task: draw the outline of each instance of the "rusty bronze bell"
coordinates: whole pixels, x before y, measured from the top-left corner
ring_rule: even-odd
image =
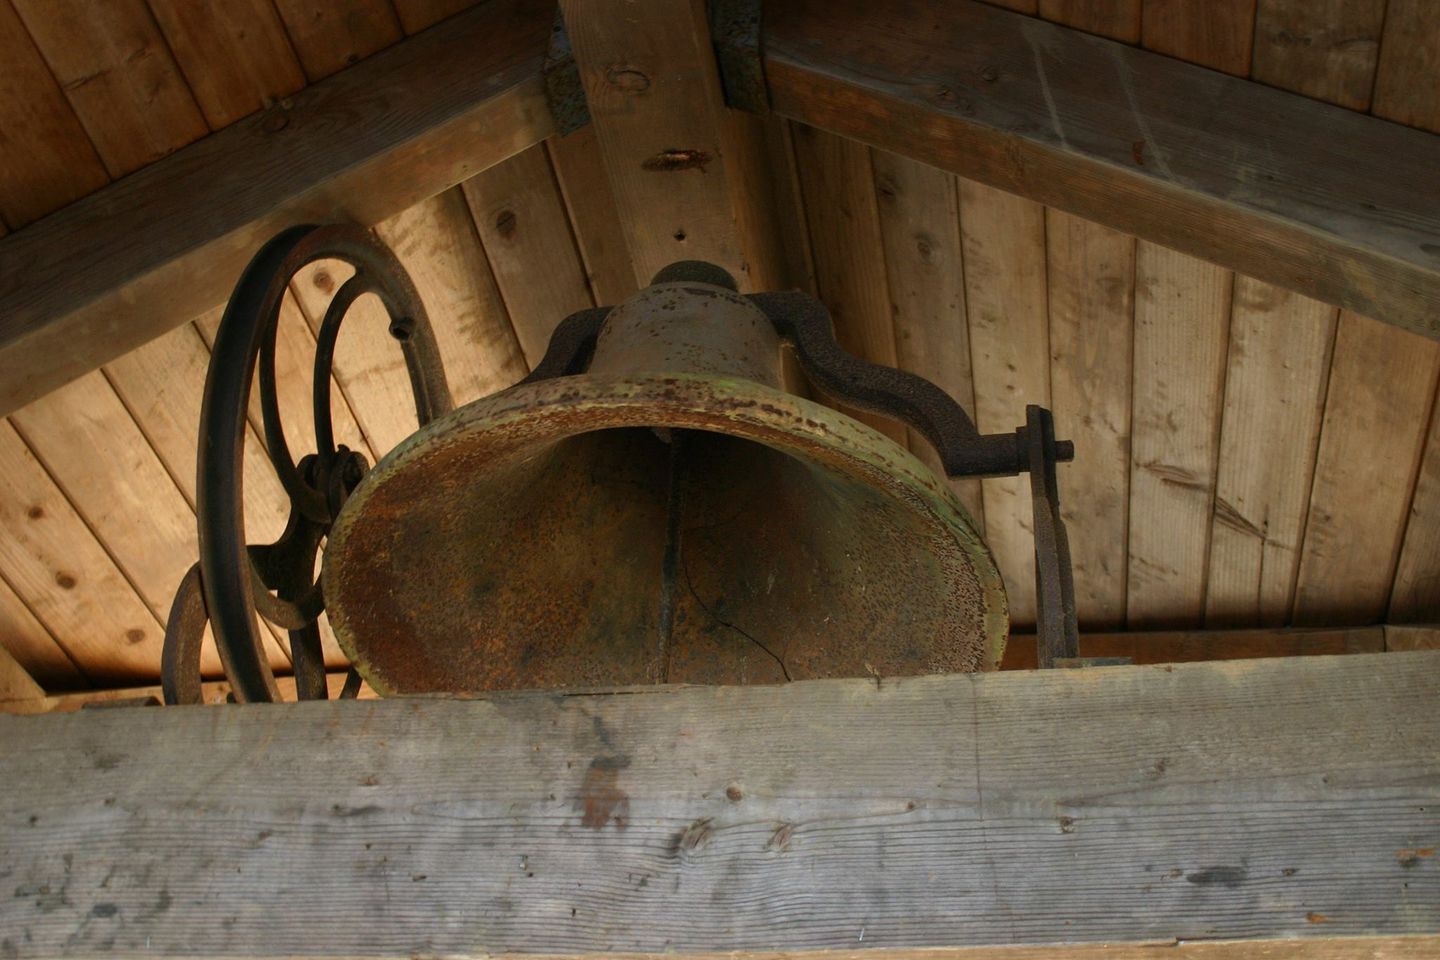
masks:
[[[324,595],[336,636],[365,679],[381,694],[660,683],[766,683],[823,677],[886,676],[994,669],[1001,655],[1008,627],[1004,590],[991,555],[950,488],[900,445],[855,419],[785,389],[781,337],[771,319],[718,268],[680,263],[605,316],[582,373],[527,381],[434,420],[384,458],[349,497],[333,526],[323,562]]]
[[[1030,475],[1035,520],[1038,636],[1042,665],[1076,656],[1073,591],[1054,465],[1073,456],[1070,444],[1056,440],[1048,410],[1028,407],[1026,423],[1013,432],[981,435],[954,399],[920,377],[853,358],[838,346],[825,306],[805,293],[738,293],[731,275],[709,263],[678,262],[622,305],[577,312],[559,324],[543,359],[519,385],[454,410],[424,305],[395,255],[363,227],[341,224],[292,227],[264,245],[241,276],[217,331],[201,416],[196,501],[200,559],[180,585],[167,626],[162,674],[167,703],[200,703],[202,649],[209,626],[236,700],[264,701],[282,698],[256,614],[285,631],[297,698],[330,696],[318,618],[324,612],[353,664],[340,695],[354,696],[364,680],[382,694],[680,683],[763,683],[824,677],[889,676],[994,669],[1009,629],[1004,589],[992,557],[947,482],[883,434],[790,388],[783,372],[798,364],[807,383],[830,398],[892,418],[933,444],[946,477]],[[337,443],[330,417],[331,358],[351,304],[369,294],[382,304],[409,371],[420,429],[370,469],[363,456]],[[274,343],[281,305],[296,272],[319,260],[341,260],[355,271],[335,292],[317,331],[313,399],[314,452],[295,458],[277,399]],[[276,543],[248,544],[244,532],[243,463],[252,389],[259,386],[266,454],[290,500],[290,523]]]

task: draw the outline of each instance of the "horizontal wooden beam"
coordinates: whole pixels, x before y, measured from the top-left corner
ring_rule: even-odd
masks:
[[[969,0],[939,4],[918,0],[766,0],[765,69],[775,110],[786,116],[960,174],[1425,335],[1440,335],[1440,137]]]
[[[605,693],[503,695],[480,701],[420,699],[216,708],[109,710],[0,720],[0,809],[9,895],[0,899],[0,926],[17,960],[102,954],[384,957],[862,949],[1363,936],[1424,936],[1440,946],[1440,822],[1434,798],[1440,770],[1440,650],[1351,656],[801,683],[763,688],[650,687]]]
[[[542,0],[489,0],[479,6],[359,63],[246,120],[207,137],[0,241],[0,413],[6,413],[224,301],[244,265],[266,239],[295,223],[349,220],[373,225],[541,140],[553,131],[540,73],[554,6]]]

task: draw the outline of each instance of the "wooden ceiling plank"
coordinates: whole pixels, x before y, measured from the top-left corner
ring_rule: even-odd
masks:
[[[323,0],[273,0],[308,79],[312,83],[329,76],[399,41],[402,36],[400,24],[390,0],[348,0],[343,4],[328,3]]]
[[[890,293],[873,168],[868,147],[814,128],[802,126],[795,128],[795,147],[814,261],[817,294],[829,310],[838,343],[845,351],[868,361],[893,368],[898,364]],[[841,405],[837,407],[905,446],[907,434],[905,426],[894,419]]]
[[[394,0],[394,7],[402,27],[407,34],[413,34],[472,7],[483,0]]]
[[[1440,372],[1440,343],[1343,311],[1339,321],[1295,597],[1294,622],[1298,625],[1369,623],[1385,617],[1419,465],[1424,451],[1428,415]]]
[[[0,649],[36,682],[48,689],[78,689],[88,686],[87,680],[66,652],[9,584],[0,575]]]
[[[159,620],[138,595],[84,521],[7,420],[0,424],[0,522],[7,534],[0,541],[0,564],[5,580],[92,682],[120,685],[151,680],[161,657],[162,628]]]
[[[606,174],[594,126],[590,124],[564,136],[551,137],[546,145],[584,264],[594,300],[598,305],[615,305],[637,291],[639,283],[620,224],[619,212]]]
[[[766,7],[765,63],[772,101],[781,114],[969,177],[1393,324],[1440,337],[1440,253],[1432,243],[1440,228],[1434,172],[1440,164],[1440,138],[1260,84],[968,1],[937,5],[914,0],[879,6],[859,0],[781,0]],[[916,64],[924,64],[924,82],[915,82]]]
[[[1083,632],[1079,639],[1080,655],[1086,657],[1127,657],[1136,665],[1309,656],[1326,656],[1384,652],[1386,648],[1386,626],[1339,627],[1147,631],[1133,631],[1118,633]],[[1037,669],[1037,647],[1034,636],[1011,635],[1001,666],[1002,670]]]
[[[105,377],[97,370],[13,414],[10,420],[129,580],[161,624],[167,619],[176,588],[199,554],[194,512]],[[222,667],[212,646],[202,656],[202,670],[216,676]],[[149,665],[152,677],[160,665],[158,648]],[[86,661],[87,673],[103,673]]]
[[[1047,300],[1045,208],[1019,197],[960,177],[961,222],[968,324],[975,390],[976,424],[982,433],[1010,432],[1025,422],[1026,404],[1050,405],[1050,354]],[[1034,554],[1031,495],[1028,477],[986,479],[981,482],[988,543],[1004,579],[1012,624],[1031,625],[1035,621]],[[1066,467],[1061,467],[1062,503],[1067,482]]]
[[[98,5],[82,0],[13,0],[15,7],[74,108],[112,178],[121,177],[151,163],[204,136],[209,129],[144,0],[114,0]]]
[[[1039,0],[1038,15],[1044,19],[1112,39],[1132,44],[1139,42],[1141,33],[1142,0]]]
[[[1239,625],[1282,626],[1290,616],[1338,312],[1329,306],[1238,274],[1235,280],[1206,597],[1206,626]]]
[[[1430,0],[1389,0],[1386,10],[1384,31],[1380,47],[1372,108],[1376,115],[1440,134],[1440,59],[1440,23]]]
[[[463,183],[463,192],[527,364],[532,369],[544,355],[555,327],[569,314],[596,306],[558,186],[543,147],[538,145],[497,165]]]
[[[1251,75],[1255,80],[1357,111],[1367,111],[1370,106],[1387,0],[1259,0],[1255,22],[1255,42]]]
[[[195,4],[192,0],[147,0],[153,14],[211,130],[218,130],[301,89],[307,81],[272,0],[228,0],[222,3]]]
[[[539,70],[553,13],[541,0],[494,0],[294,95],[289,104],[234,124],[46,218],[44,223],[0,239],[0,411],[6,412],[212,308],[224,298],[261,241],[298,221],[351,220],[372,225],[542,139],[552,131]]]
[[[44,697],[45,691],[30,675],[25,669],[4,647],[0,645],[0,704],[22,700],[31,700]],[[4,595],[6,587],[0,590],[0,617],[4,612],[4,607],[8,600]]]
[[[1202,623],[1215,484],[1233,279],[1231,271],[1143,240],[1137,244],[1135,306],[1134,389],[1131,453],[1128,553],[1127,624],[1135,629]]]
[[[824,957],[966,957],[914,948],[978,946],[1046,949],[1045,957],[1117,957],[1115,942],[1165,943],[1161,956],[1183,958],[1201,933],[1211,960],[1235,937],[1276,939],[1236,957],[1326,956],[1320,945],[1347,937],[1412,936],[1424,949],[1379,954],[1373,939],[1348,957],[1432,957],[1440,932],[1432,857],[1440,711],[1414,709],[1440,699],[1440,653],[1419,651],[1201,664],[845,680],[773,686],[656,688],[562,696],[546,691],[471,702],[430,699],[271,705],[263,709],[101,710],[86,716],[0,717],[0,819],[28,825],[7,834],[7,860],[25,893],[0,900],[0,925],[31,931],[20,955],[41,958],[107,950],[168,955],[412,957],[417,942],[436,955],[471,955],[481,929],[487,956],[734,953],[745,958],[830,950]],[[206,897],[173,896],[169,911],[151,911],[162,890],[178,891],[204,874]],[[71,908],[37,910],[67,879]],[[185,771],[185,795],[155,789]],[[939,890],[946,902],[932,910],[915,907]]]
[[[1241,77],[1248,76],[1251,68],[1256,0],[1143,0],[1141,44],[1147,49]]]
[[[1408,513],[1406,526],[1390,599],[1390,616],[1399,623],[1440,621],[1440,413],[1440,398],[1433,405],[1419,474]]]
[[[461,190],[458,186],[427,200],[377,225],[376,233],[396,253],[419,290],[437,339],[450,390],[457,406],[510,387],[529,371]]]
[[[964,287],[963,258],[960,239],[958,187],[953,175],[888,152],[872,151],[884,259],[890,291],[898,366],[941,386],[974,420],[975,398]],[[983,536],[985,518],[979,479],[969,478],[949,481]],[[912,429],[907,431],[909,449],[942,478],[945,471],[929,441]]]
[[[0,215],[11,228],[19,228],[107,184],[109,175],[56,80],[15,12],[10,0],[0,0],[0,62],[6,65],[0,72]]]
[[[1051,399],[1057,436],[1074,441],[1076,460],[1060,468],[1062,479],[1061,511],[1069,534],[1078,618],[1090,629],[1118,628],[1124,624],[1126,604],[1135,276],[1135,238],[1053,209],[1046,210],[1047,266]]]

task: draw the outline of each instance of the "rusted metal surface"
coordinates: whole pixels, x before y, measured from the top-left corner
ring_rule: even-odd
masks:
[[[833,676],[897,675],[994,668],[1007,631],[1003,589],[989,554],[953,495],[907,452],[874,431],[830,409],[752,382],[695,374],[572,377],[526,384],[464,408],[421,431],[378,465],[354,493],[331,533],[323,570],[331,624],[369,683],[382,693],[674,682],[741,683]],[[663,570],[672,482],[685,492],[671,636],[661,635]],[[680,473],[673,476],[669,449],[676,431],[687,431]]]
[[[1035,557],[1038,665],[1042,668],[1054,667],[1063,661],[1075,661],[1078,657],[1078,627],[1068,535],[1061,515],[1056,470],[1056,442],[1051,411],[1036,405],[1027,405],[1027,425],[1017,432],[1029,459]]]

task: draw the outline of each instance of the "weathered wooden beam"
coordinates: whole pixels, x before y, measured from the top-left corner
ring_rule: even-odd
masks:
[[[247,259],[273,234],[295,223],[340,220],[374,224],[537,142],[553,130],[539,73],[554,7],[543,0],[491,0],[355,65],[246,120],[240,121],[0,241],[0,413],[6,413],[224,301]]]
[[[1440,137],[969,0],[940,4],[909,0],[880,4],[859,0],[777,0],[765,3],[765,68],[774,108],[785,116],[902,154],[1399,326],[1440,337]]]
[[[0,899],[0,925],[15,959],[124,954],[207,956],[469,956],[544,953],[763,951],[1348,936],[1440,936],[1440,813],[1434,800],[1440,777],[1440,651],[1281,660],[813,682],[766,687],[628,689],[611,693],[500,695],[481,701],[422,699],[245,707],[116,710],[0,720],[0,810],[9,896]]]

